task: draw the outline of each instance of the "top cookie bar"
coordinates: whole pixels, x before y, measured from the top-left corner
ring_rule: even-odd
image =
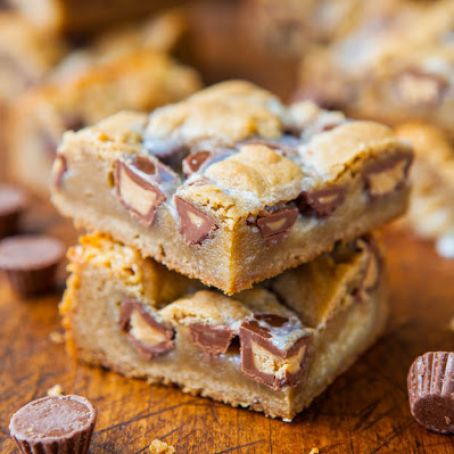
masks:
[[[120,113],[90,128],[66,133],[53,169],[54,180],[53,201],[62,213],[73,218],[82,227],[104,231],[120,241],[138,247],[145,256],[151,256],[171,268],[231,294],[307,261],[332,248],[336,241],[355,237],[400,215],[406,208],[408,193],[407,175],[413,154],[407,144],[398,140],[388,128],[377,123],[348,121],[342,114],[324,111],[308,102],[285,106],[270,93],[246,82],[230,81],[204,90],[182,102],[157,109],[149,116],[132,113]]]

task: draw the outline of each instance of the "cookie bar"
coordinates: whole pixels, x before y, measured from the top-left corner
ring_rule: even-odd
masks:
[[[399,126],[396,131],[399,137],[412,143],[415,153],[415,161],[411,173],[411,177],[413,188],[408,212],[405,220],[419,235],[436,240],[436,246],[439,253],[444,256],[454,258],[454,144],[445,133],[433,126],[422,123],[407,123]]]
[[[98,32],[100,28],[139,18],[148,13],[155,12],[163,7],[169,7],[177,2],[170,0],[154,0],[150,1],[134,0],[111,0],[107,2],[102,0],[10,0],[11,5],[37,27],[47,30],[76,34],[91,32]]]
[[[41,32],[20,16],[10,11],[2,11],[0,15],[0,103],[8,103],[28,88],[39,82],[53,67],[65,52],[65,45],[55,34]]]
[[[51,81],[57,81],[67,78],[74,78],[76,73],[82,73],[97,65],[118,59],[134,52],[147,50],[165,52],[172,52],[185,32],[187,24],[186,18],[183,12],[177,9],[171,9],[159,15],[149,16],[142,20],[105,30],[88,41],[86,45],[77,47],[66,55],[53,70],[47,79]]]
[[[406,10],[392,18],[385,16],[375,22],[375,26],[365,23],[331,46],[317,49],[304,58],[302,65],[299,98],[304,99],[315,99],[326,106],[340,108],[353,117],[372,119],[394,125],[404,121],[413,120],[428,121],[454,134],[452,118],[454,111],[454,46],[451,35],[454,24],[454,2],[441,0],[436,2],[416,2],[414,8]]]
[[[60,77],[27,93],[17,101],[10,114],[10,125],[8,134],[11,174],[18,180],[40,194],[47,195],[52,164],[60,138],[66,129],[76,130],[84,126],[95,123],[101,119],[122,109],[148,110],[163,104],[176,101],[197,90],[200,84],[197,74],[191,69],[178,64],[165,54],[149,49],[140,49],[117,56],[105,62],[94,63],[84,70],[79,67],[69,77]]]
[[[65,134],[53,170],[53,202],[64,215],[74,218],[77,225],[111,234],[115,239],[139,248],[144,255],[153,257],[170,268],[232,294],[307,261],[330,249],[337,240],[353,238],[400,215],[405,210],[409,188],[406,177],[412,156],[409,146],[396,139],[388,128],[377,123],[348,121],[342,114],[323,111],[310,102],[285,106],[269,93],[245,82],[231,81],[206,89],[182,102],[158,109],[149,116],[133,113],[120,113],[91,128]]]
[[[332,41],[336,36],[342,34],[344,30],[350,28],[367,6],[368,2],[356,0],[281,0],[277,2],[273,0],[249,0],[251,13],[256,17],[257,25],[257,36],[266,48],[274,52],[300,56],[303,51],[314,42],[325,43]]]
[[[228,297],[168,270],[150,259],[143,258],[137,250],[96,234],[81,238],[81,243],[69,252],[71,275],[61,308],[69,352],[80,360],[112,369],[129,377],[147,378],[152,383],[177,384],[186,392],[216,399],[235,406],[247,407],[270,416],[291,420],[344,371],[372,344],[383,329],[387,310],[380,254],[375,243],[369,237],[338,245],[331,254],[326,254],[259,287]]]

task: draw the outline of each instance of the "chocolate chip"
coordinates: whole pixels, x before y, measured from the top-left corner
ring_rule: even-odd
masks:
[[[43,236],[17,236],[8,238],[0,242],[0,269],[4,271],[13,289],[23,296],[30,296],[46,292],[54,289],[56,282],[56,272],[59,264],[64,254],[64,246],[60,241],[51,237]]]
[[[264,212],[263,214],[259,215],[256,222],[262,236],[267,242],[276,242],[286,237],[289,231],[296,221],[298,214],[298,208],[285,208],[278,211],[272,212]]]
[[[184,175],[187,177],[198,171],[205,162],[213,156],[213,152],[202,150],[204,151],[200,151],[193,153],[189,154],[183,161],[183,167],[182,167]]]
[[[341,186],[331,186],[326,188],[310,191],[305,191],[301,193],[296,202],[300,212],[306,216],[315,216],[321,218],[328,217],[342,204],[345,199],[346,193],[346,189]]]
[[[128,334],[128,339],[140,355],[146,359],[151,359],[165,354],[174,349],[174,331],[172,327],[164,323],[158,321],[152,309],[136,300],[129,299],[122,302],[119,321],[120,329]]]
[[[428,352],[423,355],[418,357],[413,363],[409,371],[407,382],[408,388],[410,409],[413,416],[418,423],[430,430],[445,434],[454,433],[454,352]]]
[[[294,386],[300,383],[304,375],[307,356],[310,340],[310,336],[304,336],[296,340],[290,348],[283,350],[273,343],[273,330],[282,329],[285,324],[289,323],[289,319],[273,314],[257,314],[252,318],[243,322],[240,328],[240,343],[241,369],[243,373],[256,382],[263,384],[275,390],[288,386]]]
[[[24,211],[27,205],[27,199],[25,193],[19,188],[8,185],[0,185],[0,239],[13,234],[17,233],[19,225],[20,218]]]
[[[136,156],[127,160],[117,161],[115,167],[115,183],[116,195],[122,204],[133,216],[137,217],[140,221],[149,226],[153,224],[157,210],[167,197],[161,190],[159,185],[162,180],[163,171],[157,167],[164,167],[160,164],[145,156]],[[170,170],[164,173],[165,177],[170,174]]]
[[[32,453],[75,454],[87,454],[96,420],[96,411],[90,402],[81,396],[73,395],[65,396],[49,396],[32,401],[20,409],[12,416],[9,426],[10,435],[15,441],[20,451],[25,454]]]
[[[218,228],[213,218],[208,215],[197,208],[195,206],[179,197],[175,197],[176,208],[180,219],[180,232],[189,244],[199,244],[209,237],[210,234]]]
[[[423,108],[432,108],[437,106],[441,103],[449,85],[448,81],[439,75],[426,72],[418,68],[408,68],[398,75],[395,82],[395,88],[400,99],[409,104]]]
[[[200,323],[194,323],[188,326],[192,340],[197,345],[205,352],[211,355],[217,355],[226,353],[235,335],[233,331],[227,327]]]
[[[412,152],[401,152],[396,155],[380,161],[371,163],[364,168],[363,173],[364,183],[366,191],[372,199],[382,197],[392,193],[402,187],[406,180],[412,160]]]
[[[58,154],[55,159],[52,172],[53,174],[52,184],[55,189],[61,189],[63,185],[64,177],[68,169],[66,157],[61,154]]]
[[[162,162],[168,165],[173,169],[179,172],[181,169],[183,160],[188,154],[190,150],[187,146],[178,142],[166,139],[152,138],[146,138],[144,142],[144,147],[149,153],[157,158]]]

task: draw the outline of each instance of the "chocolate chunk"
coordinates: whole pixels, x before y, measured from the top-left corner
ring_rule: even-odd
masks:
[[[298,338],[289,349],[283,350],[273,342],[273,337],[277,330],[283,331],[288,324],[288,331],[291,332],[292,325],[289,319],[273,314],[257,314],[252,318],[243,322],[240,328],[240,341],[241,369],[243,373],[256,382],[263,384],[275,390],[288,386],[294,386],[301,382],[304,375],[307,356],[310,340],[309,335]]]
[[[151,359],[165,354],[174,349],[174,331],[172,327],[158,321],[151,308],[143,304],[136,300],[130,299],[124,301],[121,306],[120,320],[119,323],[121,330],[128,334],[128,339],[140,355],[146,359]]]
[[[145,156],[136,156],[131,159],[116,162],[115,171],[115,181],[116,195],[125,208],[147,226],[152,225],[158,208],[167,198],[159,186],[162,174],[162,164]]]
[[[182,160],[189,154],[189,148],[185,145],[178,142],[166,139],[152,138],[146,138],[144,142],[144,147],[149,153],[157,158],[162,162],[168,165],[177,171],[180,171],[182,166]]]
[[[397,76],[395,84],[395,88],[400,99],[409,104],[423,108],[433,108],[437,106],[441,103],[449,85],[448,81],[439,75],[426,72],[417,68],[408,68]]]
[[[371,163],[364,168],[363,173],[365,188],[369,195],[372,199],[385,196],[401,188],[406,180],[412,160],[412,153],[402,152],[397,155],[391,157],[387,159]]]
[[[200,151],[193,153],[189,154],[183,161],[183,172],[185,175],[187,177],[194,173],[198,171],[205,162],[213,156],[213,152],[202,150],[204,151]]]
[[[23,296],[29,296],[43,293],[54,289],[56,284],[56,274],[58,266],[64,255],[64,247],[61,241],[51,237],[38,236],[17,236],[8,238],[0,242],[0,269],[4,271],[13,289]]]
[[[35,453],[70,454],[87,454],[96,420],[96,411],[90,402],[83,397],[75,395],[68,395],[64,396],[49,396],[32,401],[20,409],[12,416],[9,426],[10,435],[15,441],[20,451],[25,454]]]
[[[262,236],[267,242],[275,242],[280,240],[287,236],[288,232],[295,223],[298,215],[298,208],[285,208],[278,211],[272,212],[266,212],[258,217],[256,222]]]
[[[227,327],[223,326],[218,326],[200,323],[192,323],[189,327],[191,337],[194,343],[199,346],[202,350],[211,355],[219,355],[227,352],[235,335],[233,331]]]
[[[26,208],[27,200],[25,193],[20,189],[16,187],[7,185],[0,185],[0,239],[6,236],[14,234],[17,232],[19,225],[20,218]]]
[[[66,158],[62,154],[58,154],[55,159],[52,172],[53,174],[53,178],[52,183],[54,188],[59,189],[63,186],[63,182],[65,174],[67,171],[67,163]]]
[[[454,433],[454,352],[428,352],[423,355],[418,357],[413,363],[409,371],[407,382],[408,388],[410,409],[413,416],[418,423],[430,430],[445,434]]]
[[[176,208],[180,219],[180,232],[189,244],[199,244],[209,237],[210,234],[218,228],[213,218],[203,212],[190,203],[179,197],[175,197]]]
[[[341,186],[331,186],[326,188],[310,191],[305,191],[301,193],[296,202],[301,214],[308,216],[315,216],[321,218],[328,217],[342,204],[345,199],[346,193],[346,188]]]

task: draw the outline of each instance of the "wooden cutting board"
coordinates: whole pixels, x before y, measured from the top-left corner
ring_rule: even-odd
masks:
[[[454,350],[454,332],[449,330],[449,322],[454,316],[454,263],[437,257],[429,244],[416,239],[407,233],[388,228],[386,235],[390,281],[391,316],[386,335],[302,414],[292,424],[268,419],[262,415],[234,408],[209,400],[190,396],[172,388],[150,386],[139,380],[128,380],[107,371],[72,363],[65,354],[64,345],[53,342],[48,335],[60,329],[57,311],[58,295],[30,301],[21,301],[9,291],[3,281],[0,286],[0,453],[15,453],[14,443],[8,438],[8,423],[11,414],[26,402],[44,395],[50,387],[60,384],[65,393],[76,393],[88,397],[97,407],[99,415],[91,453],[145,453],[152,439],[159,438],[175,446],[178,453],[308,453],[318,447],[321,453],[454,453],[454,437],[433,434],[418,426],[410,415],[407,402],[406,375],[413,358],[428,350]],[[69,224],[62,221],[47,204],[37,204],[27,218],[26,231],[51,232],[71,245],[76,235]]]

